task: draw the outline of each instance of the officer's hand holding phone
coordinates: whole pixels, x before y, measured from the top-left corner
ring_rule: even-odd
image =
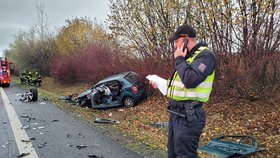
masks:
[[[185,57],[187,52],[187,49],[185,45],[186,45],[186,41],[185,43],[184,41],[180,47],[179,45],[174,53],[174,58],[179,57],[177,56],[181,56]]]

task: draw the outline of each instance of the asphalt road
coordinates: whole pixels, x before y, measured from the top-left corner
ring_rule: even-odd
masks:
[[[92,157],[115,158],[141,158],[142,156],[127,149],[116,141],[109,138],[98,130],[85,124],[59,109],[49,101],[45,101],[40,97],[37,102],[25,103],[19,101],[20,96],[24,91],[12,83],[11,86],[3,89],[0,87],[1,96],[0,99],[0,158],[7,158],[16,157],[20,155],[26,157],[34,158],[38,157],[43,158],[84,158],[92,156]]]

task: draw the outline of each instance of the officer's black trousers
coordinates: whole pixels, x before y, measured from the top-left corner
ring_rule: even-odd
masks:
[[[170,114],[169,122],[168,141],[168,158],[196,158],[197,156],[197,150],[198,146],[199,138],[205,125],[205,121],[206,121],[205,117],[205,112],[202,106],[198,106],[200,107],[195,108],[195,113],[197,117],[198,118],[193,121],[187,121],[187,118],[172,114]]]

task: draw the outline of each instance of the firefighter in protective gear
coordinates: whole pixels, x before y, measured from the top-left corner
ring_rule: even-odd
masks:
[[[20,73],[20,78],[21,84],[25,84],[27,81],[26,71],[22,71],[24,72]]]
[[[29,83],[31,83],[33,78],[33,75],[31,71],[29,71],[27,76],[28,82]]]
[[[175,65],[175,69],[171,77],[168,81],[167,96],[169,104],[168,109],[170,113],[168,133],[168,158],[193,158],[197,157],[197,151],[199,138],[205,125],[206,117],[202,104],[208,101],[211,93],[213,84],[216,64],[216,58],[213,52],[209,49],[205,43],[196,41],[196,32],[194,28],[187,24],[178,27],[174,35],[169,38],[169,42],[174,42],[175,53],[174,51]],[[156,82],[150,81],[153,87],[157,88]]]
[[[36,70],[35,74],[35,78],[41,78],[41,76]]]
[[[34,77],[33,82],[35,85],[36,86],[41,86],[42,82],[42,78],[40,74],[36,71]]]

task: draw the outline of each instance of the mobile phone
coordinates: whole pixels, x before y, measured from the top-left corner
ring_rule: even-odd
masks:
[[[183,52],[186,50],[184,49],[188,49],[187,48],[188,41],[185,37],[183,41],[184,46],[183,48]]]

